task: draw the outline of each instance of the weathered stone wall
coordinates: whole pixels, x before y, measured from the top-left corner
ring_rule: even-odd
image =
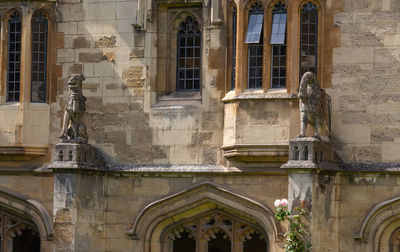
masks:
[[[208,31],[208,21],[203,22],[203,76],[200,98],[184,102],[180,99],[163,103],[153,96],[158,92],[154,90],[158,72],[154,68],[157,63],[157,57],[162,57],[166,52],[157,52],[157,44],[163,42],[162,36],[158,40],[156,32],[157,18],[147,25],[146,31],[135,31],[131,24],[134,22],[137,4],[136,0],[95,1],[85,2],[70,0],[64,0],[59,3],[57,18],[57,31],[64,34],[64,48],[57,51],[57,63],[63,66],[63,78],[59,80],[57,104],[53,106],[51,140],[53,144],[58,142],[64,106],[64,96],[66,92],[65,82],[70,73],[84,73],[86,80],[82,89],[87,99],[86,124],[88,128],[89,142],[102,149],[112,163],[161,164],[169,163],[182,164],[214,164],[222,162],[219,148],[222,144],[223,111],[219,99],[221,95],[216,86],[215,74],[224,75],[224,65],[208,66],[208,53],[210,49],[216,50],[223,46],[218,42],[225,39],[220,34],[223,28],[218,29],[213,32]],[[205,16],[209,11],[208,7],[203,10]]]
[[[324,174],[314,175],[312,211],[313,225],[312,233],[313,249],[316,251],[341,251],[346,252],[387,251],[380,249],[376,250],[376,245],[380,243],[385,246],[389,244],[382,244],[381,237],[375,237],[375,241],[373,240],[363,241],[359,239],[355,239],[360,230],[364,220],[372,209],[380,203],[398,197],[398,191],[400,190],[399,175],[381,173],[369,174],[366,173],[362,174],[343,173],[335,175]],[[385,228],[391,223],[386,223],[378,221],[381,229]],[[391,217],[390,212],[385,217]]]
[[[196,175],[192,174],[186,174],[183,176],[176,176],[172,175],[164,176],[160,174],[125,174],[122,176],[119,174],[115,176],[111,174],[105,177],[105,189],[104,193],[106,200],[106,212],[105,212],[107,224],[103,232],[107,241],[105,251],[126,251],[126,249],[136,247],[139,241],[130,239],[125,232],[131,228],[140,211],[149,204],[157,200],[176,193],[186,190],[191,187],[206,181],[210,181],[227,188],[237,193],[256,200],[274,210],[273,203],[275,199],[287,197],[287,176],[283,175],[278,176],[258,175],[247,175],[233,174],[229,175],[203,174]],[[271,251],[275,251],[279,244],[271,244]]]
[[[8,189],[15,192],[36,200],[42,204],[47,210],[51,216],[53,209],[53,200],[54,184],[54,180],[52,174],[42,174],[38,173],[34,174],[28,174],[2,174],[0,177],[0,186]]]
[[[400,158],[400,146],[398,142],[399,124],[399,100],[400,90],[399,81],[400,73],[399,52],[400,48],[399,37],[399,6],[397,0],[345,0],[342,12],[335,14],[335,24],[341,28],[341,46],[334,49],[332,89],[327,91],[332,95],[333,107],[333,136],[337,143],[336,147],[341,158],[346,162],[398,162]]]

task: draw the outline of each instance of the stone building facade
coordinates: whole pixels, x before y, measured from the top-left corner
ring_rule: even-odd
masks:
[[[310,211],[309,224],[313,251],[363,252],[400,250],[400,109],[400,2],[396,0],[70,0],[13,1],[0,1],[0,195],[1,251],[181,252],[228,251],[242,252],[283,251],[283,234],[287,227],[275,221],[273,201],[279,198],[288,198],[292,206],[304,199]],[[313,128],[309,126],[307,138],[299,140],[300,118],[298,93],[300,78],[305,71],[312,71],[329,97],[330,139],[312,138]],[[85,143],[60,143],[69,79],[72,74],[84,74],[83,94],[86,98],[85,123],[89,141]],[[303,150],[297,157],[295,147]]]

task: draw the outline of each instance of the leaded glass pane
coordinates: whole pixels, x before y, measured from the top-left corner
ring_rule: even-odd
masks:
[[[257,30],[258,34],[258,40],[249,40],[253,42],[248,44],[248,88],[252,89],[257,88],[262,88],[263,52],[263,37],[262,35],[263,31],[262,27],[263,19],[263,11],[262,7],[259,3],[255,3],[251,8],[249,12],[249,21],[248,34],[247,32],[248,38],[252,34],[254,35],[255,33],[249,33],[249,31],[256,31],[251,29],[255,27],[261,31]],[[259,24],[257,27],[249,24],[253,23]],[[252,16],[255,21],[252,21]]]
[[[201,33],[199,28],[199,24],[190,16],[185,19],[185,21],[180,24],[177,42],[178,40],[177,79],[177,90],[182,91],[194,91],[200,89],[200,77],[201,55]]]
[[[21,19],[19,13],[14,13],[10,18],[8,22],[8,67],[7,72],[8,70],[7,87],[7,102],[18,102],[20,99],[20,59],[21,37]]]
[[[301,47],[300,56],[300,79],[305,72],[310,71],[317,74],[317,55],[318,33],[318,11],[315,5],[310,2],[304,5],[301,11],[301,40],[300,49]]]
[[[271,34],[271,88],[282,88],[286,87],[286,38],[285,40],[286,32],[286,25],[287,13],[285,5],[278,3],[275,7],[273,11],[272,29]]]
[[[248,26],[247,32],[246,39],[245,43],[259,43],[260,41],[263,24],[263,14],[250,13],[249,21]]]
[[[274,13],[273,16],[272,28],[271,33],[271,39],[270,43],[273,44],[284,44],[285,42],[286,30],[286,26],[287,14],[285,13]]]
[[[31,102],[38,102],[42,103],[46,102],[46,92],[47,54],[47,48],[48,22],[46,17],[42,14],[37,14],[33,17],[32,28],[32,57],[31,80]]]

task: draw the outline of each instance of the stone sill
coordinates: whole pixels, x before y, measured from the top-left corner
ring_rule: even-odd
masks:
[[[223,99],[221,101],[226,103],[231,102],[243,100],[285,100],[298,99],[297,95],[295,94],[287,94],[286,89],[271,89],[266,92],[260,89],[256,90],[246,90],[244,91],[240,94],[235,95],[235,91],[233,90],[227,93]]]
[[[22,160],[30,160],[37,157],[41,156],[45,156],[48,152],[48,147],[38,146],[0,146],[0,160],[15,160],[13,161]]]
[[[280,144],[246,144],[226,145],[221,147],[224,153],[224,157],[230,161],[234,162],[245,163],[256,163],[277,164],[282,164],[287,162],[289,153],[289,145],[285,143]]]
[[[151,108],[154,109],[185,109],[193,107],[193,108],[197,108],[201,106],[201,96],[200,91],[196,91],[198,92],[173,92],[172,94],[159,97],[157,103]]]

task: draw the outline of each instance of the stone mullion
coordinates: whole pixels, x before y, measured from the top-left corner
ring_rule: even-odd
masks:
[[[237,231],[237,226],[241,224],[236,221],[237,220],[233,220],[232,223],[232,243],[231,241],[232,247],[232,252],[243,252],[243,242],[241,242],[239,238],[239,234]]]
[[[244,0],[239,0],[237,3],[237,27],[236,36],[237,40],[236,53],[236,66],[235,77],[236,75],[235,82],[235,94],[239,94],[246,88],[245,86],[247,82],[246,77],[243,70],[247,67],[246,63],[248,59],[245,59],[244,37],[245,27],[245,5]],[[247,45],[246,48],[247,50]]]
[[[287,4],[287,44],[287,54],[286,58],[287,62],[287,80],[286,78],[287,92],[290,93],[296,93],[299,86],[299,68],[300,60],[299,56],[300,52],[300,27],[299,25],[300,21],[300,17],[298,7],[298,1],[288,1]]]
[[[6,216],[2,213],[0,213],[1,219],[1,228],[2,232],[1,241],[1,251],[7,251],[7,246],[6,231],[7,233],[5,222],[6,222],[5,217]]]
[[[22,17],[21,32],[22,30],[21,39],[21,63],[20,70],[21,68],[20,81],[21,79],[20,87],[21,91],[20,100],[20,105],[23,109],[30,101],[30,91],[31,69],[31,21],[33,12],[30,6],[22,7]]]

